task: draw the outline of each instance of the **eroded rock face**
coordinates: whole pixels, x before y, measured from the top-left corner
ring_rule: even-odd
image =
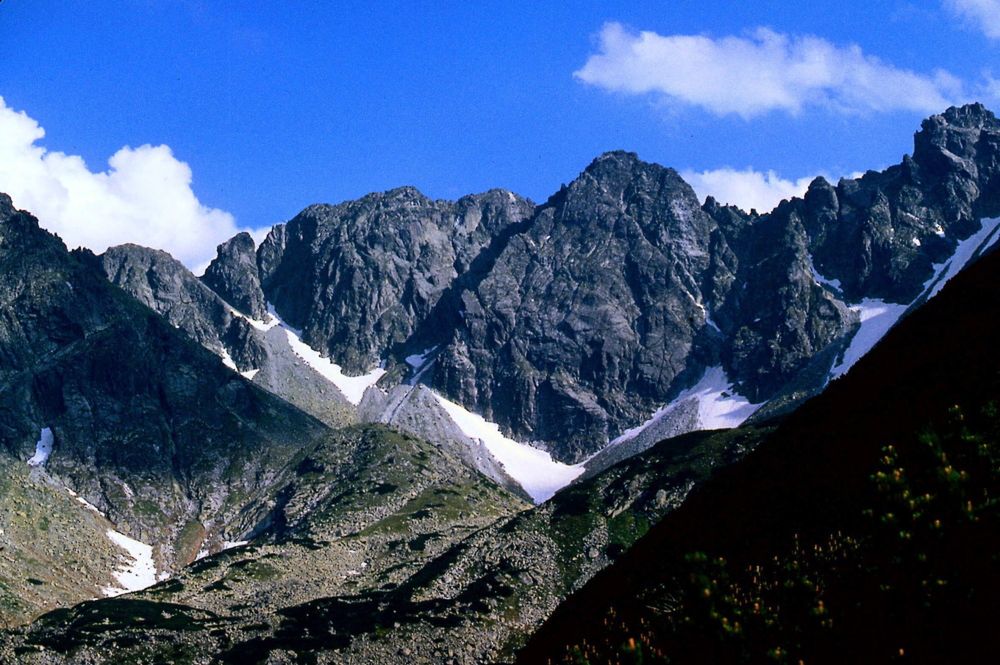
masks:
[[[882,172],[870,171],[857,180],[843,180],[835,187],[821,179],[813,183],[803,200],[795,200],[786,213],[801,216],[818,269],[827,277],[840,280],[847,299],[874,297],[901,302],[914,299],[931,273],[931,265],[949,257],[956,238],[964,238],[978,228],[978,218],[1000,215],[1000,165],[1000,121],[979,103],[950,110],[925,120],[915,136],[913,156]]]
[[[458,324],[450,341],[439,354],[434,381],[440,390],[525,437],[540,441],[559,441],[561,456],[576,458],[608,440],[618,422],[636,422],[666,401],[674,379],[687,369],[698,371],[689,359],[696,354],[697,337],[706,324],[701,286],[711,265],[709,250],[715,222],[702,211],[693,190],[672,170],[641,162],[631,153],[609,153],[594,161],[580,177],[538,210],[529,228],[510,239],[483,280],[461,294]]]
[[[109,280],[164,317],[169,323],[183,330],[193,339],[203,346],[218,353],[227,346],[222,341],[237,318],[218,295],[199,280],[181,263],[165,252],[130,244],[110,248],[99,257],[101,266]],[[237,322],[232,335],[234,339],[247,334]]]
[[[1000,214],[1000,124],[981,105],[969,105],[928,119],[916,136],[914,154],[888,170],[832,185],[819,177],[804,195],[759,216],[709,200],[703,205],[675,172],[618,151],[598,157],[577,179],[536,209],[509,193],[496,191],[450,203],[430,200],[408,187],[334,206],[313,206],[272,232],[257,254],[264,292],[288,321],[304,329],[304,338],[355,374],[386,362],[390,370],[407,355],[434,349],[435,367],[420,380],[500,425],[517,439],[542,443],[561,460],[579,461],[695,383],[707,366],[721,364],[742,394],[757,403],[779,394],[807,395],[826,380],[813,365],[818,358],[835,358],[860,321],[848,305],[866,298],[909,304],[923,293],[936,265],[948,259],[959,241],[978,229],[980,218]],[[802,385],[803,372],[816,379],[812,388]]]
[[[459,275],[474,269],[473,263],[480,251],[507,227],[525,220],[532,212],[531,202],[499,189],[453,202],[430,200],[413,188],[405,187],[334,206],[320,205],[309,207],[285,225],[276,226],[263,243],[258,253],[263,291],[284,319],[303,331],[303,340],[328,353],[349,373],[360,374],[371,370],[386,358],[388,353],[422,330],[436,304]]]
[[[261,288],[257,260],[256,248],[252,238],[247,232],[242,232],[217,247],[217,256],[205,271],[202,281],[223,299],[245,314],[257,320],[264,321],[267,317],[266,302]]]
[[[112,247],[96,260],[110,281],[164,317],[167,321],[206,348],[230,363],[230,367],[264,388],[332,427],[338,427],[357,421],[345,397],[329,382],[297,357],[289,346],[285,332],[279,328],[260,329],[243,317],[249,313],[234,311],[235,304],[224,300],[204,282],[195,277],[187,268],[164,252],[133,245]],[[233,297],[239,297],[241,287],[227,283],[230,278],[252,284],[253,280],[241,278],[242,271],[220,269],[214,272],[223,282],[219,289]],[[222,257],[232,254],[226,246],[249,247],[242,241],[230,242],[220,246],[220,257],[212,265],[227,263]]]

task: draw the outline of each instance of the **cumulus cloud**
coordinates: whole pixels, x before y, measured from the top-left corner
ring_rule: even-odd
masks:
[[[762,27],[743,37],[731,36],[716,39],[697,35],[660,35],[652,31],[632,32],[618,23],[606,23],[598,36],[598,51],[590,56],[582,68],[573,74],[578,80],[610,91],[631,94],[660,94],[671,100],[699,106],[719,115],[735,114],[749,119],[775,110],[796,114],[807,107],[816,106],[847,113],[905,110],[938,113],[962,95],[962,82],[943,70],[927,75],[897,68],[863,52],[857,45],[838,46],[815,36],[789,36]]]
[[[92,172],[81,157],[48,150],[37,143],[46,135],[39,123],[23,112],[15,112],[0,96],[0,191],[10,195],[16,206],[34,213],[44,228],[59,234],[70,247],[85,246],[99,253],[114,245],[131,242],[167,251],[191,268],[200,269],[215,255],[215,246],[240,231],[230,213],[202,205],[191,189],[192,172],[189,166],[175,157],[168,145],[124,147],[109,158],[107,171]]]
[[[944,5],[955,14],[969,22],[991,39],[1000,40],[1000,0],[944,0]]]
[[[680,174],[692,187],[701,199],[711,196],[723,204],[735,205],[746,211],[754,209],[761,213],[771,211],[781,200],[803,195],[816,175],[792,180],[782,178],[772,170],[762,172],[751,169],[738,170],[730,168],[723,168],[709,171],[685,171]]]

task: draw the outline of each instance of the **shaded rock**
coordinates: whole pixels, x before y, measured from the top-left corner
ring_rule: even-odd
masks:
[[[210,264],[201,280],[223,299],[240,311],[256,320],[263,321],[267,319],[266,303],[260,284],[256,250],[252,237],[247,232],[242,232],[217,247],[217,256]]]

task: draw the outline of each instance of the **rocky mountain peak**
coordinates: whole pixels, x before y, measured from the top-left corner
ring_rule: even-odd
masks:
[[[975,102],[961,106],[953,106],[938,116],[932,116],[932,118],[942,118],[949,124],[956,127],[995,130],[1000,130],[1000,122],[992,111],[979,102]]]
[[[165,252],[130,244],[110,248],[99,257],[100,265],[108,280],[126,291],[142,303],[160,314],[172,325],[183,330],[198,343],[218,353],[223,347],[218,337],[217,328],[229,324],[233,318],[219,296],[190,273],[184,265]]]
[[[211,263],[202,278],[204,283],[237,309],[258,320],[265,320],[267,316],[265,299],[260,282],[255,243],[249,233],[242,232],[217,247],[217,256]]]
[[[692,189],[679,175],[674,169],[641,160],[636,153],[618,150],[604,153],[593,161],[569,187],[570,196],[587,192],[592,185],[612,199],[616,198],[625,205],[626,196],[646,193],[657,194],[658,190],[666,188],[682,197],[691,199],[697,204],[697,197]]]
[[[598,156],[585,168],[584,172],[596,175],[602,171],[611,170],[621,170],[630,171],[637,165],[642,163],[637,154],[637,153],[624,150],[614,150],[603,153]]]
[[[530,201],[499,189],[453,201],[432,201],[413,187],[402,187],[333,206],[310,206],[285,225],[274,229],[257,252],[263,292],[288,323],[303,329],[303,338],[315,348],[322,349],[351,375],[367,373],[388,357],[390,351],[423,329],[426,321],[462,271],[474,269],[476,259],[511,227],[527,219],[535,209]]]
[[[996,156],[1000,148],[1000,120],[980,103],[952,107],[941,114],[932,116],[923,121],[920,131],[914,137],[914,161],[936,175],[941,175],[958,170],[965,171],[978,178],[981,153],[991,162],[990,166],[996,167]]]

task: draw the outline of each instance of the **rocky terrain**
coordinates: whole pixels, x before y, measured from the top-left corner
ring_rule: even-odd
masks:
[[[0,292],[0,453],[6,462],[27,460],[34,470],[27,482],[21,473],[10,473],[11,488],[1,499],[13,501],[20,491],[72,490],[132,538],[153,545],[157,572],[167,575],[190,562],[201,548],[217,549],[225,541],[236,541],[266,519],[272,508],[272,491],[302,450],[331,434],[328,427],[268,392],[254,386],[161,317],[108,282],[90,253],[69,254],[59,239],[40,229],[30,214],[14,211],[6,197],[0,198],[0,270],[5,276]]]
[[[796,408],[854,366],[891,329],[991,247],[1000,230],[1000,121],[980,105],[969,105],[926,120],[900,165],[835,184],[816,179],[806,194],[762,215],[699,199],[676,172],[624,152],[606,153],[540,206],[504,190],[434,202],[409,186],[335,205],[314,205],[272,231],[258,248],[247,233],[225,242],[201,278],[164,252],[127,244],[104,252],[72,251],[0,195],[0,577],[0,662],[275,662],[508,662],[557,607],[674,511],[720,468],[734,468]]]
[[[390,385],[406,377],[404,357],[431,351],[434,363],[420,381],[497,424],[514,439],[545,447],[559,460],[578,463],[697,383],[707,368],[721,366],[739,394],[755,405],[776,399],[787,407],[825,386],[863,318],[878,306],[897,315],[929,293],[961,242],[981,230],[980,219],[996,216],[999,124],[981,105],[969,105],[928,119],[915,137],[914,153],[897,166],[833,185],[819,177],[802,199],[789,200],[763,216],[699,200],[674,170],[643,162],[630,153],[609,153],[596,159],[578,178],[537,208],[509,193],[495,191],[453,203],[431,202],[409,187],[335,206],[313,206],[272,232],[257,253],[263,294],[288,321],[303,329],[303,338],[353,374],[399,365],[404,370],[386,378]]]
[[[112,649],[119,662],[281,662],[288,657],[322,662],[493,662],[510,659],[526,638],[565,596],[626,550],[719,464],[731,464],[754,447],[764,430],[693,434],[653,449],[531,510],[429,445],[405,436],[385,438],[363,428],[348,433],[351,462],[345,465],[343,443],[314,449],[300,465],[298,480],[285,498],[282,522],[253,542],[194,563],[178,576],[138,594],[89,603],[47,615],[9,641],[9,651],[23,662],[100,662]],[[345,476],[344,469],[360,469]]]
[[[371,376],[385,394],[396,386],[420,384],[498,425],[509,438],[547,450],[560,462],[579,463],[648,420],[719,367],[725,392],[760,409],[759,419],[789,410],[849,368],[898,318],[931,294],[992,238],[997,202],[999,121],[981,105],[968,105],[928,119],[915,137],[914,152],[897,166],[833,185],[818,177],[803,198],[785,201],[769,214],[748,213],[709,199],[702,205],[676,172],[622,152],[604,154],[540,207],[500,189],[450,202],[429,200],[412,188],[402,188],[334,206],[314,205],[273,230],[255,253],[246,233],[224,244],[200,283],[177,264],[152,252],[141,261],[139,248],[113,248],[101,259],[110,278],[244,371],[261,370],[257,382],[330,424],[394,421],[414,434],[454,442],[456,432],[441,436],[441,413],[421,422],[428,405],[417,390],[398,391],[387,402],[376,390],[358,410],[343,403],[330,415],[332,399],[309,400],[319,386],[297,389],[283,364],[271,372],[261,332],[246,321],[267,321],[267,305],[308,344],[349,376]],[[631,436],[628,450],[638,451],[667,435],[713,426],[710,418],[676,414],[643,436]],[[468,459],[496,480],[517,488],[485,455]],[[149,261],[173,274],[176,294],[152,271],[139,270]],[[449,448],[461,456],[471,443]],[[137,266],[123,271],[125,256]]]

